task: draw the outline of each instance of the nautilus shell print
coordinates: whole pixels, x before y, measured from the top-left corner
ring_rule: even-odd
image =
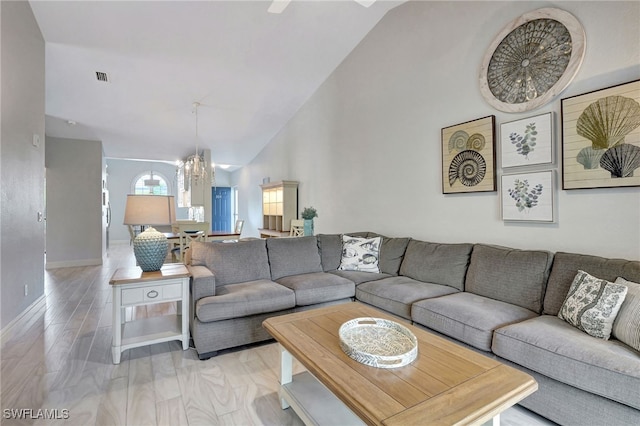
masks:
[[[467,149],[467,143],[469,139],[468,133],[462,130],[459,130],[453,133],[449,139],[448,145],[449,153],[462,151]]]
[[[466,144],[466,148],[471,150],[480,151],[485,147],[486,142],[485,138],[482,134],[476,133],[475,133],[470,136],[469,137]]]
[[[456,155],[451,162],[449,168],[449,183],[452,187],[456,180],[458,180],[465,186],[476,186],[484,179],[487,169],[485,160],[481,154],[474,150],[465,150]]]
[[[576,126],[576,130],[579,135],[591,141],[593,149],[607,149],[623,143],[624,143],[624,137],[640,125],[640,104],[633,99],[622,96],[610,96],[599,99],[592,103],[582,112],[577,121]]]
[[[634,173],[634,170],[640,167],[640,147],[629,144],[622,144],[610,149],[605,152],[600,160],[600,166],[610,172],[612,178],[619,178],[632,177]]]

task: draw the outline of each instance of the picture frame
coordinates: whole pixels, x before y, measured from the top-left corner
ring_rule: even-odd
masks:
[[[442,188],[443,194],[480,192],[491,192],[496,191],[495,140],[495,115],[485,117],[443,128],[441,132],[442,162]]]
[[[567,98],[561,99],[562,129],[562,184],[564,190],[640,186],[640,80],[629,82]]]
[[[503,221],[533,222],[555,223],[554,194],[555,190],[553,170],[501,175],[501,209]]]
[[[500,148],[501,168],[505,168],[534,165],[552,165],[554,160],[553,149],[553,113],[550,112],[500,124]]]

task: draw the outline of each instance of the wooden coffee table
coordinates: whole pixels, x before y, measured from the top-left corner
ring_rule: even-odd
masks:
[[[281,345],[281,384],[280,395],[283,409],[291,406],[306,424],[340,424],[401,425],[418,424],[429,425],[480,424],[492,419],[496,425],[500,413],[537,390],[537,382],[525,373],[411,325],[370,306],[355,302],[321,308],[270,318],[262,324]],[[343,322],[360,317],[376,317],[400,322],[414,333],[418,340],[419,353],[415,361],[406,366],[393,369],[382,369],[366,366],[351,359],[340,349],[338,331]],[[294,376],[292,372],[292,355],[309,371]]]

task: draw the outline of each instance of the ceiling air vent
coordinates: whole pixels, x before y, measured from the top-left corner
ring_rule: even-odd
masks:
[[[103,72],[96,72],[96,77],[98,81],[107,82],[108,82],[108,77],[107,73]]]

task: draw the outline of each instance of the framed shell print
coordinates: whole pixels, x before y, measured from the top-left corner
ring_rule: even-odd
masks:
[[[443,194],[496,191],[495,166],[495,137],[494,133],[495,117],[494,115],[443,128],[441,133],[442,153],[442,172]]]
[[[571,189],[640,186],[640,80],[639,80],[561,100],[562,128],[562,169],[563,189]]]
[[[554,8],[543,8],[524,14],[511,22],[497,35],[488,48],[481,65],[480,74],[480,91],[487,102],[496,109],[506,112],[524,112],[543,106],[563,91],[575,77],[582,63],[586,48],[584,29],[578,20],[568,12]]]
[[[546,222],[550,223],[554,222],[554,186],[553,171],[536,172],[502,175],[501,182],[502,218],[505,221],[519,221]]]
[[[535,165],[548,164],[553,164],[553,146],[552,142],[553,134],[553,112],[543,114],[500,124],[500,148],[501,168]]]

